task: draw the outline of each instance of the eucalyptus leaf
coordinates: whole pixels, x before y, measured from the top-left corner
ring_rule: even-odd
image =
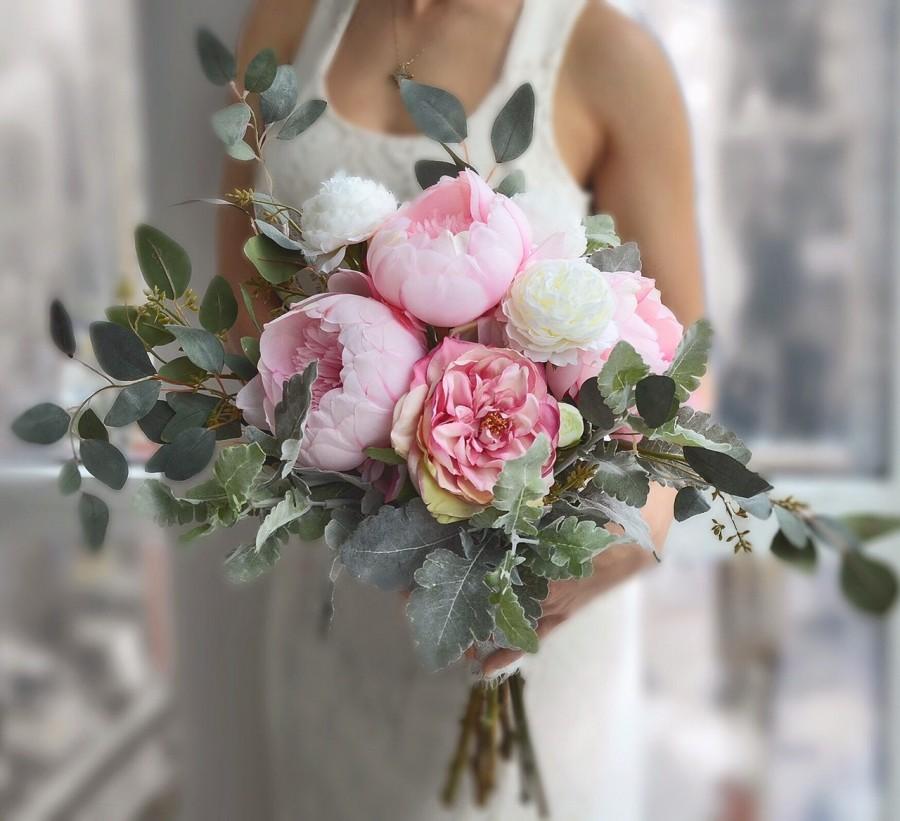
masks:
[[[171,453],[171,448],[169,444],[164,444],[153,453],[144,465],[144,469],[146,473],[164,473],[167,467],[168,459]]]
[[[842,590],[850,601],[861,610],[876,615],[883,615],[892,608],[897,598],[898,586],[896,575],[890,566],[852,549],[844,554],[841,561],[840,580]]]
[[[204,73],[209,81],[219,86],[226,85],[236,78],[236,62],[233,54],[212,31],[206,28],[200,28],[196,35],[196,47]]]
[[[340,550],[341,561],[354,577],[385,590],[406,590],[411,586],[414,572],[421,566],[426,556],[439,547],[452,550],[460,546],[460,525],[440,525],[428,511],[421,499],[417,498],[402,507],[383,506],[375,515],[367,517],[354,532],[342,544]]]
[[[282,230],[264,219],[258,218],[254,220],[254,224],[259,232],[273,242],[282,249],[295,252],[304,250],[302,246],[298,241],[293,239],[286,233],[287,227]]]
[[[254,366],[258,365],[260,354],[258,338],[252,337],[242,337],[240,341],[241,347],[250,362],[254,364]]]
[[[80,470],[78,464],[75,460],[70,460],[63,464],[58,479],[58,488],[61,494],[66,495],[70,495],[76,492],[80,489],[82,483]]]
[[[414,171],[418,183],[422,189],[426,189],[438,183],[443,176],[454,178],[458,176],[460,170],[455,164],[442,161],[432,160],[425,159],[415,162]]]
[[[579,391],[576,402],[578,408],[583,417],[591,424],[595,432],[603,434],[613,431],[617,425],[615,416],[603,399],[597,379],[587,379]]]
[[[103,423],[92,409],[86,408],[80,415],[76,426],[79,437],[85,440],[95,440],[108,441],[109,437],[107,429]]]
[[[167,381],[193,386],[203,383],[209,376],[206,370],[197,366],[186,356],[180,356],[160,366],[159,375]]]
[[[535,108],[535,94],[531,83],[526,83],[518,87],[500,111],[492,126],[491,135],[491,143],[496,162],[501,163],[509,162],[518,158],[525,152],[531,143],[533,136]]]
[[[135,306],[119,305],[106,308],[105,313],[108,320],[127,329],[134,331],[148,349],[168,344],[174,340],[173,336],[167,331],[163,325],[156,324],[149,316],[143,313]]]
[[[81,462],[89,473],[114,490],[119,490],[125,485],[128,475],[128,464],[123,454],[113,445],[106,441],[99,439],[89,439],[82,442],[80,452]]]
[[[266,282],[277,285],[291,280],[305,264],[302,254],[297,251],[289,251],[280,247],[277,243],[265,236],[257,235],[248,239],[244,245],[243,252]]]
[[[226,152],[232,159],[243,162],[249,162],[257,159],[257,154],[253,147],[244,140],[240,140],[225,146]]]
[[[797,549],[803,549],[807,543],[811,535],[809,529],[800,517],[780,506],[775,506],[775,513],[781,534]]]
[[[139,337],[133,332],[112,322],[96,321],[90,325],[90,335],[96,358],[102,369],[113,378],[128,381],[133,381],[154,375],[156,371]]]
[[[197,427],[181,431],[168,446],[168,453],[166,458],[164,471],[167,478],[174,481],[183,481],[191,478],[199,473],[209,464],[214,452],[216,439],[214,431]]]
[[[275,78],[277,69],[277,59],[275,51],[271,48],[267,48],[258,52],[249,63],[244,75],[244,86],[247,91],[257,93],[265,92],[272,84]]]
[[[278,134],[278,140],[292,140],[304,132],[315,123],[324,112],[327,106],[326,101],[319,99],[311,99],[302,103],[283,124]]]
[[[883,516],[872,514],[860,514],[858,515],[849,515],[841,517],[841,521],[862,542],[874,541],[892,535],[900,530],[900,516]]]
[[[142,224],[135,231],[135,246],[139,264],[143,277],[148,285],[159,290],[169,299],[175,299],[183,295],[189,284],[191,275],[191,265],[189,256],[183,247],[173,239],[153,226]]]
[[[726,454],[698,447],[684,447],[683,452],[686,460],[692,469],[700,476],[722,492],[746,498],[752,497],[773,488],[768,482],[736,460]]]
[[[79,499],[78,510],[83,539],[89,548],[96,550],[102,547],[105,540],[109,522],[109,509],[105,502],[97,496],[87,493],[82,493]]]
[[[740,508],[755,518],[764,521],[768,520],[772,515],[774,507],[768,493],[762,493],[750,498],[738,497],[733,497],[733,500],[738,503]]]
[[[220,373],[224,366],[225,351],[221,342],[214,334],[202,329],[173,325],[168,328],[173,334],[189,360],[203,370],[213,373]]]
[[[636,243],[630,242],[614,247],[600,250],[593,253],[589,259],[591,265],[601,271],[609,273],[622,272],[639,272],[643,269],[640,254]]]
[[[428,137],[442,143],[460,143],[467,138],[467,130],[466,116],[462,105],[456,97],[443,89],[421,84],[409,79],[400,79],[400,92],[402,100],[416,127]]]
[[[817,562],[817,556],[814,544],[809,538],[804,539],[799,546],[793,543],[781,529],[775,535],[771,544],[771,552],[778,558],[800,569],[808,571],[814,570]]]
[[[597,469],[592,480],[595,487],[607,494],[634,507],[643,507],[647,500],[650,485],[648,475],[638,462],[634,453],[626,451],[621,451],[592,460]]]
[[[234,374],[246,381],[252,380],[257,374],[257,367],[244,355],[225,352],[225,364]]]
[[[160,391],[160,382],[156,380],[149,380],[134,383],[123,388],[119,393],[104,420],[106,425],[113,427],[121,427],[142,419],[152,411],[158,399]]]
[[[688,486],[680,489],[676,495],[674,503],[674,517],[677,522],[683,522],[698,515],[705,513],[710,510],[710,504],[703,495],[697,488]]]
[[[204,329],[212,333],[219,333],[229,330],[237,319],[238,306],[230,284],[222,277],[217,275],[212,280],[206,291],[199,310],[199,320]]]
[[[268,89],[260,95],[260,109],[264,123],[268,124],[285,119],[291,114],[296,104],[298,90],[297,75],[292,65],[279,65],[274,78]]]
[[[213,131],[226,147],[231,146],[243,140],[245,134],[252,117],[252,109],[245,102],[239,102],[213,113],[211,120]]]
[[[526,192],[526,179],[523,171],[519,169],[515,169],[505,176],[496,189],[497,193],[501,194],[508,197],[512,197],[517,194]]]
[[[182,431],[192,428],[205,427],[215,409],[220,405],[218,398],[203,394],[188,392],[170,392],[167,396],[167,402],[176,413],[162,430],[161,438],[166,442],[171,442]]]
[[[679,407],[675,398],[676,386],[674,380],[667,376],[651,374],[640,381],[635,388],[635,399],[637,411],[645,422],[652,428],[658,428],[670,420],[677,414]]]
[[[367,447],[364,451],[365,455],[371,459],[389,465],[397,466],[406,464],[407,460],[399,454],[392,448]]]
[[[62,303],[56,299],[51,302],[49,313],[49,323],[51,338],[57,348],[71,359],[75,355],[76,345],[71,318]]]
[[[12,431],[20,439],[28,443],[44,445],[52,444],[61,439],[67,433],[70,422],[69,414],[62,408],[52,403],[41,403],[30,408],[17,417],[12,424]]]
[[[685,332],[671,364],[666,373],[675,382],[677,399],[684,403],[698,387],[707,367],[707,362],[712,342],[712,327],[707,320],[699,320]]]

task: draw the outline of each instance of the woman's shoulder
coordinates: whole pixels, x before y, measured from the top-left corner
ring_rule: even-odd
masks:
[[[298,50],[317,0],[254,0],[246,17],[242,29],[239,50],[239,59],[245,64],[260,50],[266,48],[274,48],[280,63],[292,62]]]

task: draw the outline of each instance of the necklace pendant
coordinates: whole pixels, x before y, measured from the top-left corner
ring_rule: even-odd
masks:
[[[391,73],[390,78],[399,89],[402,80],[413,80],[413,75],[409,70],[406,64],[401,64]]]

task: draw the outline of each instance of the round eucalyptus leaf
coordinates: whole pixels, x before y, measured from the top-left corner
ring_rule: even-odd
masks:
[[[499,113],[492,127],[491,142],[495,158],[498,163],[509,162],[521,156],[532,142],[535,110],[535,94],[532,85],[526,82],[515,91]]]
[[[50,333],[55,346],[68,357],[72,358],[76,350],[76,343],[71,318],[62,303],[58,300],[53,300],[50,306],[49,317]]]
[[[228,367],[234,374],[246,381],[253,379],[257,374],[257,368],[246,356],[226,352],[225,360]]]
[[[817,561],[816,549],[812,541],[808,537],[800,547],[796,546],[780,529],[775,535],[771,544],[771,551],[776,557],[785,562],[793,565],[799,569],[810,571],[815,568]]]
[[[185,356],[180,356],[161,366],[159,374],[166,381],[188,385],[198,385],[207,379],[209,375],[206,370],[198,367]]]
[[[181,326],[169,326],[169,330],[173,333],[185,354],[195,365],[211,373],[219,373],[224,365],[224,348],[220,340],[210,332],[206,330]]]
[[[164,473],[166,469],[168,457],[170,453],[170,445],[164,443],[150,458],[145,464],[144,469],[146,473]]]
[[[105,314],[108,320],[127,329],[134,331],[147,348],[153,348],[171,343],[175,338],[162,326],[154,323],[135,306],[120,305],[107,308]]]
[[[676,495],[674,503],[674,517],[676,521],[683,522],[695,516],[700,515],[706,512],[710,509],[710,505],[699,490],[696,488],[688,486],[680,489]]]
[[[242,101],[215,112],[211,118],[213,130],[225,146],[231,146],[242,140],[251,119],[252,113],[251,107]]]
[[[304,265],[304,260],[301,254],[283,249],[270,239],[264,236],[252,236],[246,242],[243,249],[245,255],[264,279],[272,284],[281,284],[293,278]]]
[[[264,123],[268,124],[282,120],[290,115],[295,106],[298,92],[298,85],[295,69],[290,65],[282,65],[277,68],[274,79],[269,88],[260,95],[260,109]]]
[[[255,160],[257,155],[253,148],[246,142],[242,140],[226,146],[226,153],[233,159],[244,162]]]
[[[256,219],[254,223],[259,232],[283,249],[290,251],[302,251],[302,245],[275,226],[263,219]]]
[[[196,36],[196,47],[203,71],[209,81],[217,85],[225,85],[236,78],[236,62],[233,54],[212,31],[204,27],[199,29]]]
[[[125,485],[128,475],[128,464],[123,454],[113,445],[108,442],[97,439],[90,439],[82,442],[80,454],[83,465],[93,476],[114,490],[119,490]]]
[[[171,408],[167,402],[162,400],[157,400],[149,412],[142,418],[138,420],[138,424],[141,430],[149,441],[159,444],[163,444],[162,433],[165,427],[175,415],[175,411]]]
[[[422,188],[426,189],[439,182],[442,177],[447,176],[454,178],[458,176],[460,170],[455,164],[443,161],[429,160],[420,160],[415,163],[414,170],[417,181]]]
[[[467,125],[465,111],[459,100],[452,94],[440,88],[422,84],[403,78],[400,82],[401,98],[416,127],[428,137],[442,143],[460,143],[467,138]]]
[[[324,112],[327,106],[326,101],[319,99],[310,99],[301,104],[285,122],[278,133],[278,139],[285,140],[293,139],[301,134],[317,121]]]
[[[682,453],[690,466],[699,476],[724,493],[745,498],[750,498],[760,493],[771,490],[771,484],[736,460],[726,454],[699,447],[685,446]]]
[[[92,409],[88,408],[81,413],[78,419],[77,426],[77,431],[80,438],[84,440],[95,440],[108,441],[108,432],[105,426],[96,413]]]
[[[138,226],[135,232],[135,247],[140,268],[144,279],[151,288],[157,288],[171,300],[180,297],[188,287],[191,275],[191,264],[189,256],[182,246],[163,232],[152,226],[144,224]]]
[[[156,374],[155,370],[140,339],[134,332],[112,322],[97,321],[90,325],[90,334],[96,358],[102,369],[113,378],[128,381],[132,381]]]
[[[507,175],[496,188],[497,193],[510,197],[526,192],[526,181],[524,173],[521,170],[517,169]]]
[[[183,481],[191,478],[201,472],[209,463],[212,458],[215,448],[216,437],[214,431],[200,428],[190,428],[179,433],[168,446],[168,452],[165,462],[165,476],[173,481]]]
[[[662,426],[676,415],[679,407],[675,397],[676,391],[676,384],[670,377],[661,375],[649,375],[637,383],[635,390],[635,397],[638,413],[650,427],[655,428]]]
[[[59,474],[57,482],[59,491],[63,495],[70,495],[76,492],[80,489],[82,483],[81,476],[78,464],[75,460],[70,460],[63,464]]]
[[[856,550],[850,550],[843,555],[840,573],[841,588],[849,600],[863,611],[881,616],[891,609],[897,598],[898,588],[897,579],[891,567],[880,561],[871,558]]]
[[[159,396],[160,390],[160,382],[156,380],[151,380],[131,384],[122,389],[116,399],[105,418],[105,424],[112,427],[122,427],[143,418],[153,409]]]
[[[245,336],[240,339],[241,347],[248,359],[256,366],[258,364],[260,356],[259,339],[255,337]]]
[[[261,93],[267,90],[275,79],[277,68],[277,59],[274,49],[266,48],[257,53],[247,66],[244,77],[244,86],[247,91]]]
[[[17,417],[12,424],[12,431],[20,439],[28,443],[44,445],[52,444],[60,439],[67,433],[70,421],[69,415],[63,408],[51,403],[41,403],[30,408]]]
[[[583,417],[593,426],[596,431],[610,431],[615,428],[616,420],[614,414],[605,402],[600,392],[597,378],[590,378],[584,383],[579,391],[576,404]]]
[[[202,326],[208,331],[215,333],[223,332],[231,328],[237,318],[238,306],[231,287],[227,280],[220,276],[215,276],[208,287],[201,304],[199,312],[199,319]]]
[[[79,517],[84,541],[89,548],[96,550],[102,547],[105,540],[109,522],[109,508],[103,500],[89,493],[82,493],[78,506]]]

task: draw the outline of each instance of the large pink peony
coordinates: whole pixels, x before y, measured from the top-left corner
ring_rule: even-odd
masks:
[[[473,321],[498,303],[531,251],[530,229],[523,213],[510,199],[493,191],[476,173],[465,170],[456,178],[445,177],[389,218],[370,240],[367,260],[368,270],[381,297],[420,320],[438,327],[452,327]]]
[[[542,433],[547,435],[553,447],[545,470],[551,472],[561,423],[558,403],[549,395],[542,369],[517,352],[449,338],[416,365],[410,390],[396,406],[391,441],[396,451],[407,459],[410,474],[431,513],[442,522],[464,520],[492,501],[492,490],[506,461],[522,455]]]
[[[614,321],[617,329],[618,341],[624,340],[633,346],[654,373],[663,373],[672,361],[683,333],[683,327],[668,308],[662,303],[660,291],[655,288],[654,280],[643,277],[640,273],[617,272],[603,274],[611,285],[616,298]],[[600,351],[582,351],[576,364],[561,366],[547,366],[547,378],[554,395],[561,399],[564,395],[576,396],[585,380],[599,374],[614,345]]]
[[[301,444],[299,464],[331,470],[345,471],[357,468],[366,460],[364,449],[371,446],[383,447],[389,444],[392,415],[396,401],[408,390],[415,363],[427,352],[424,337],[401,315],[380,301],[354,294],[340,293],[315,296],[294,305],[289,312],[265,325],[260,341],[259,375],[238,394],[237,403],[249,423],[273,429],[275,405],[281,400],[283,382],[318,361],[318,377],[313,386],[313,400]]]

